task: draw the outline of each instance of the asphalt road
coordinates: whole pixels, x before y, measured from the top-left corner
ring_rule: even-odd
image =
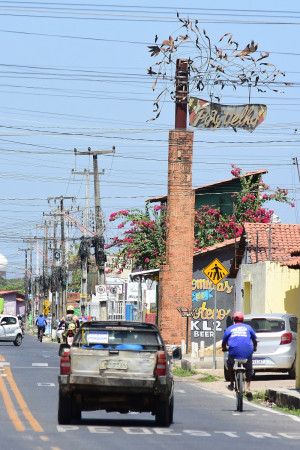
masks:
[[[21,347],[16,347],[10,343],[0,343],[0,405],[1,427],[0,444],[1,450],[26,450],[41,449],[45,450],[94,449],[128,449],[140,447],[146,450],[155,448],[180,450],[184,447],[198,450],[200,446],[209,449],[219,447],[230,449],[237,444],[244,449],[262,448],[267,449],[293,449],[300,443],[300,422],[298,418],[247,402],[243,413],[236,413],[235,408],[235,399],[231,392],[218,392],[209,385],[191,380],[175,380],[175,401],[174,422],[170,428],[159,428],[155,426],[154,419],[150,414],[132,414],[124,415],[102,412],[84,412],[82,421],[73,423],[69,426],[57,426],[57,406],[58,392],[57,377],[59,368],[58,345],[54,343],[38,342],[36,338],[30,335],[26,335]]]

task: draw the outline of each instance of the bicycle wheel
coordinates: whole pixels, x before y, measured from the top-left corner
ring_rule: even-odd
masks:
[[[39,336],[40,343],[41,342],[42,342],[43,337],[43,333],[41,329]]]
[[[238,372],[236,375],[236,401],[237,411],[242,412],[243,410],[243,372]]]

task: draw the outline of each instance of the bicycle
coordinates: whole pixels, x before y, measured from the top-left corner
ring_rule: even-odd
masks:
[[[237,411],[242,412],[243,410],[243,396],[245,392],[245,383],[246,379],[245,370],[244,364],[247,362],[247,359],[235,359],[234,364],[233,371],[234,369],[234,387],[236,394],[236,403]]]
[[[39,330],[38,339],[41,343],[43,339],[43,333],[44,335],[43,330],[41,327]]]

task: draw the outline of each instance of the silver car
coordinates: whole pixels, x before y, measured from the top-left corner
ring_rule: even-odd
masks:
[[[22,334],[22,330],[20,327],[19,322],[17,317],[12,315],[6,314],[1,314],[0,317],[0,341],[11,342],[13,342],[15,346],[20,346],[22,342],[23,335]]]
[[[295,378],[296,374],[296,358],[297,336],[297,325],[298,319],[296,315],[281,313],[270,314],[255,314],[245,315],[244,319],[244,323],[249,324],[253,329],[256,334],[258,341],[257,351],[253,355],[252,359],[254,372],[270,371],[275,372],[288,372],[290,378]],[[227,361],[227,351],[224,355],[224,373],[226,380],[228,380]]]

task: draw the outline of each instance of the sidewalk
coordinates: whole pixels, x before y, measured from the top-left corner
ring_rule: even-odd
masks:
[[[255,376],[251,383],[251,389],[253,393],[265,393],[267,401],[281,407],[285,407],[291,409],[300,409],[300,390],[295,388],[295,380],[289,379],[287,374],[271,372],[258,372]],[[217,355],[215,361],[216,369],[214,366],[213,356],[209,355],[205,355],[203,360],[186,355],[183,355],[181,361],[175,359],[174,365],[191,371],[196,370],[198,374],[188,377],[176,377],[176,381],[188,381],[202,384],[207,389],[217,392],[229,394],[227,387],[228,383],[224,378],[224,370],[223,355]],[[207,375],[212,375],[216,377],[217,381],[207,382],[202,382],[198,379]]]

